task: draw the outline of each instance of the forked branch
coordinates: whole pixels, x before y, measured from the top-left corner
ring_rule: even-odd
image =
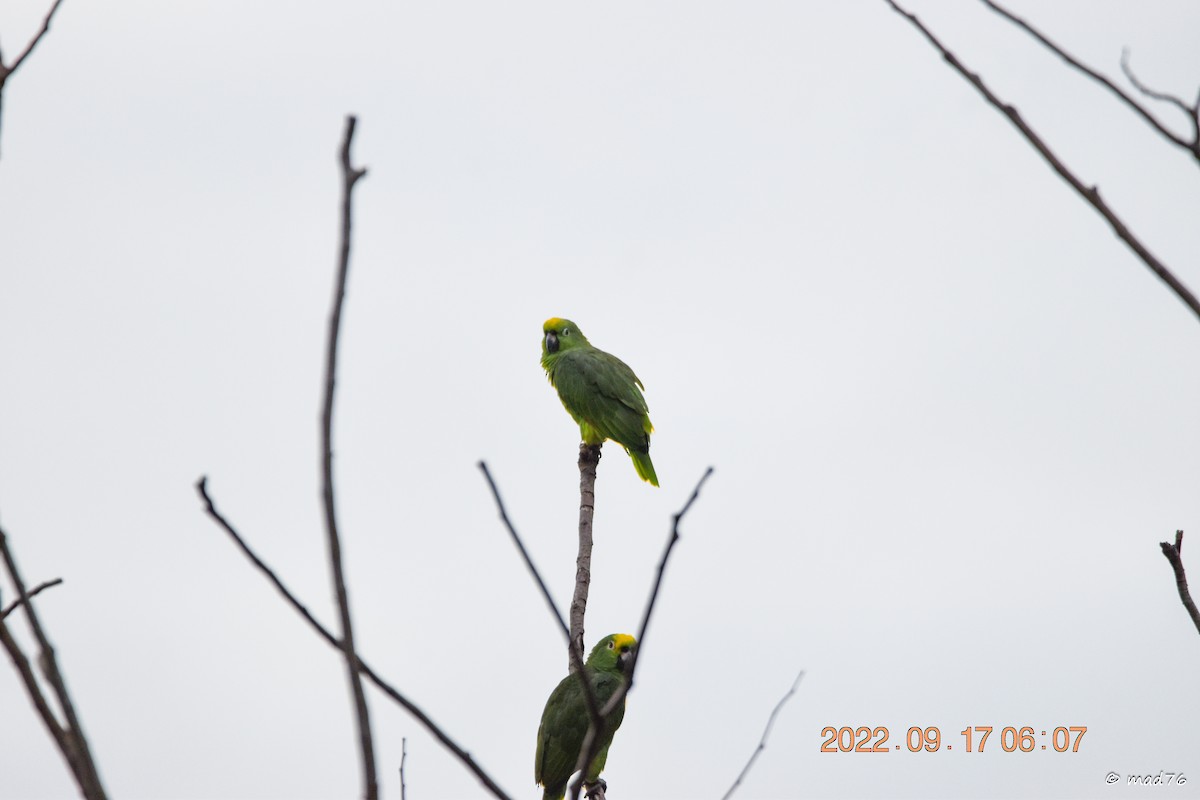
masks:
[[[497,505],[500,517],[523,559],[527,568],[540,590],[566,641],[569,660],[569,671],[578,676],[587,709],[594,725],[602,721],[599,705],[590,683],[587,679],[581,652],[572,645],[571,635],[546,584],[509,517],[498,488],[485,462],[481,461],[477,463],[487,481]],[[590,559],[590,536],[589,538],[589,561]]]
[[[1025,121],[1016,109],[999,98],[990,90],[978,74],[970,72],[946,46],[914,15],[903,9],[893,0],[883,0],[895,11],[910,22],[942,56],[945,61],[980,93],[988,103],[1005,115],[1021,134],[1038,152],[1054,171],[1103,216],[1116,234],[1193,312],[1200,320],[1200,301],[1130,230],[1101,197],[1096,186],[1086,186],[1070,171],[1041,138]]]
[[[1147,97],[1174,105],[1187,116],[1192,127],[1192,137],[1190,141],[1179,135],[1167,127],[1146,107],[1100,72],[1081,62],[1026,21],[992,0],[980,0],[989,8],[1025,32],[1072,67],[1106,88],[1171,143],[1187,151],[1200,163],[1200,97],[1195,105],[1190,106],[1173,96],[1151,90],[1140,82],[1129,67],[1127,50],[1122,52],[1121,67],[1126,77],[1137,90]]]
[[[1167,542],[1160,542],[1161,550],[1171,565],[1174,572],[1178,591],[1182,602],[1198,631],[1200,631],[1200,612],[1190,594],[1185,571],[1181,558],[1183,530],[1177,530],[1174,544]]]
[[[50,643],[31,599],[33,595],[27,588],[9,546],[5,532],[0,528],[0,557],[18,596],[17,603],[23,610],[39,649],[37,663],[49,683],[65,721],[59,722],[42,692],[27,658],[8,630],[4,619],[0,618],[0,642],[13,662],[39,715],[67,761],[83,796],[89,800],[103,800],[107,797],[80,720],[58,664],[54,649]]]
[[[679,512],[673,515],[671,528],[663,554],[657,566],[656,577],[646,604],[637,636],[637,645],[626,667],[626,680],[615,692],[601,710],[602,722],[598,723],[593,719],[585,736],[577,764],[578,774],[570,789],[570,798],[578,800],[581,788],[586,775],[586,766],[591,764],[599,748],[600,738],[598,734],[609,717],[625,700],[626,696],[633,686],[636,667],[644,648],[645,638],[654,609],[670,554],[680,538],[679,528],[681,521],[698,497],[702,487],[713,471],[713,467],[708,467],[697,483],[688,499]]]
[[[327,643],[341,652],[345,661],[355,703],[363,770],[364,794],[370,800],[378,796],[374,752],[366,703],[362,685],[363,676],[410,713],[445,747],[457,757],[497,799],[508,800],[507,794],[484,772],[480,766],[418,707],[380,677],[360,658],[354,645],[348,598],[341,560],[341,551],[335,511],[332,466],[332,425],[337,363],[337,344],[348,273],[352,218],[351,196],[353,187],[367,172],[352,165],[350,151],[357,119],[350,115],[347,119],[340,154],[342,180],[341,231],[337,278],[326,352],[325,387],[321,429],[322,479],[325,518],[332,574],[342,631],[340,638],[326,629],[284,585],[277,575],[253,551],[227,520],[217,511],[207,492],[206,478],[202,477],[196,486],[208,513],[230,536],[246,556],[266,576],[285,599]]]
[[[63,0],[56,0],[43,19],[41,27],[26,47],[11,64],[6,66],[3,62],[3,56],[0,52],[0,112],[2,112],[3,90],[7,80],[22,64],[29,56],[37,45],[48,32],[53,17]]]

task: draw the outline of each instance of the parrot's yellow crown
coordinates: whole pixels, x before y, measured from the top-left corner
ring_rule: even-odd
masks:
[[[543,329],[545,333],[559,328],[568,321],[564,319],[556,317],[551,317],[544,322]]]
[[[614,634],[613,639],[614,649],[621,650],[623,647],[636,645],[636,641],[635,637],[629,634]]]

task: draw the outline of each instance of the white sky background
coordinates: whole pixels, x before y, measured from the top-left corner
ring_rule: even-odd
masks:
[[[755,747],[768,713],[802,667],[808,671],[739,797],[1122,797],[1147,790],[1104,786],[1104,774],[1182,771],[1193,779],[1170,796],[1200,796],[1196,738],[1200,645],[1157,544],[1181,527],[1200,536],[1200,324],[988,105],[884,2],[726,4],[67,2],[50,33],[6,89],[0,148],[0,516],[29,582],[65,578],[38,600],[111,794],[123,798],[319,798],[360,796],[359,766],[342,663],[286,606],[203,512],[192,484],[205,473],[218,506],[324,621],[335,624],[319,505],[318,413],[337,233],[337,148],[346,112],[361,115],[354,159],[371,170],[358,189],[335,430],[340,514],[360,652],[466,747],[514,797],[531,797],[534,736],[545,697],[566,671],[561,638],[500,524],[475,462],[485,457],[559,604],[569,601],[574,572],[578,434],[538,366],[541,321],[563,315],[636,369],[648,389],[660,490],[639,482],[627,457],[610,444],[600,467],[588,640],[636,627],[672,515],[709,463],[717,470],[685,523],[606,775],[614,798],[720,797]],[[1200,290],[1200,170],[1123,107],[978,3],[912,3],[925,22],[1023,114],[1185,282]],[[1146,83],[1193,98],[1200,78],[1200,5],[1191,2],[1013,4],[1076,55],[1116,76],[1123,45]],[[0,672],[0,798],[59,798],[74,793],[69,774],[6,660]],[[383,791],[397,799],[401,737],[408,737],[407,789],[414,800],[484,796],[482,787],[405,712],[371,691]],[[1089,726],[1078,753],[961,752],[967,726]],[[887,726],[896,745],[910,726],[940,726],[948,753],[820,754],[822,727]],[[49,2],[12,0],[0,6],[0,39],[10,60],[35,30]],[[1200,582],[1200,538],[1183,555]]]

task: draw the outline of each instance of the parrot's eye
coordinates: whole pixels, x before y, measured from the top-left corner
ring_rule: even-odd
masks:
[[[615,643],[611,641],[607,644],[608,649],[610,649],[610,650],[614,649]]]
[[[570,331],[570,329],[568,328],[564,328],[561,335],[565,336],[569,335]]]

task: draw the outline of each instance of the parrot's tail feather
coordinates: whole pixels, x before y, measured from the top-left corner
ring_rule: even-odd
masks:
[[[638,476],[652,485],[657,487],[659,484],[656,473],[649,454],[630,451],[630,455],[636,470]]]

